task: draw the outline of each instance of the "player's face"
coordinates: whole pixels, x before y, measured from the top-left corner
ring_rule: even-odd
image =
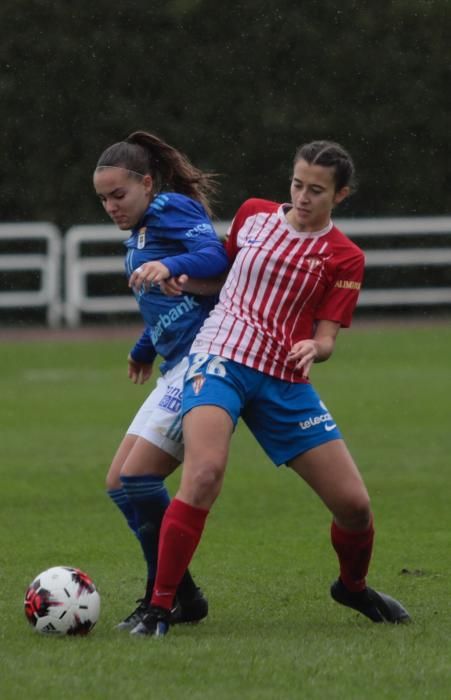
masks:
[[[107,168],[95,171],[93,180],[95,190],[101,201],[106,212],[121,230],[127,230],[137,225],[142,218],[150,202],[152,191],[152,179],[149,174],[138,179],[130,175],[129,171],[120,167],[107,167]]]
[[[328,225],[333,207],[344,199],[349,193],[349,188],[345,187],[338,191],[335,190],[334,168],[311,164],[300,158],[294,168],[290,191],[293,208],[287,213],[287,219],[292,226],[299,231],[312,232],[321,230]]]

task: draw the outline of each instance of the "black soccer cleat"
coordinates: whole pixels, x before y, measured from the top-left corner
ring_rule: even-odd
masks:
[[[129,631],[133,629],[141,620],[144,615],[149,609],[149,604],[143,599],[139,599],[136,601],[138,605],[134,611],[122,621],[115,626],[117,630],[125,631]]]
[[[169,632],[171,611],[151,605],[136,626],[130,631],[130,634],[136,636],[140,636],[163,637]]]
[[[332,598],[337,602],[341,604],[354,609],[366,616],[376,623],[386,622],[394,624],[398,624],[410,622],[410,616],[403,606],[395,599],[385,594],[376,591],[369,587],[359,592],[350,592],[344,585],[339,578],[332,585],[330,591]]]
[[[208,616],[208,601],[200,588],[196,588],[193,594],[188,597],[184,596],[183,598],[177,596],[174,602],[174,606],[171,611],[171,616],[170,621],[172,625],[177,624],[190,623],[194,624],[199,622]]]

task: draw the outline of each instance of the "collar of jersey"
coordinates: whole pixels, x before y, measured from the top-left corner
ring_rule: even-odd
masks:
[[[279,217],[284,223],[290,231],[301,238],[314,238],[320,237],[330,232],[333,227],[333,223],[331,219],[327,226],[322,229],[318,231],[310,232],[301,232],[295,229],[286,219],[286,212],[293,207],[290,203],[285,203],[280,205],[277,213]]]

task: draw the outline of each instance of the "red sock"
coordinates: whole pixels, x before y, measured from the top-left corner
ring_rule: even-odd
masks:
[[[374,534],[373,523],[364,531],[350,531],[342,529],[333,520],[331,528],[331,538],[333,546],[337,554],[340,566],[340,578],[347,589],[354,592],[363,590],[366,586],[366,577],[372,552]]]
[[[170,610],[173,606],[176,590],[191,560],[200,540],[209,511],[192,506],[174,497],[166,511],[161,525],[159,547],[157,574],[150,604]]]

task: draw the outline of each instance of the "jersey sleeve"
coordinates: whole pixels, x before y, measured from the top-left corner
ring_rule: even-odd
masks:
[[[150,207],[154,209],[153,225],[160,230],[162,236],[181,245],[186,252],[168,255],[159,261],[169,269],[172,276],[178,276],[184,273],[193,278],[206,278],[220,275],[228,269],[228,258],[223,245],[218,236],[210,219],[200,203],[183,195],[172,193],[158,195]]]
[[[190,277],[200,279],[219,276],[229,268],[229,260],[226,252],[219,240],[216,243],[207,241],[205,243],[199,242],[195,245],[190,246],[191,252],[162,259],[161,261],[169,270],[172,276],[178,276],[182,274],[186,274]]]
[[[329,320],[338,323],[343,327],[349,327],[351,324],[353,313],[357,304],[359,294],[363,280],[365,259],[362,251],[356,247],[352,255],[348,255],[338,262],[335,268],[330,287],[317,310],[315,316],[316,320]]]
[[[145,328],[141,336],[135,344],[130,353],[131,358],[136,362],[146,364],[152,364],[157,354],[150,336],[150,328]]]

